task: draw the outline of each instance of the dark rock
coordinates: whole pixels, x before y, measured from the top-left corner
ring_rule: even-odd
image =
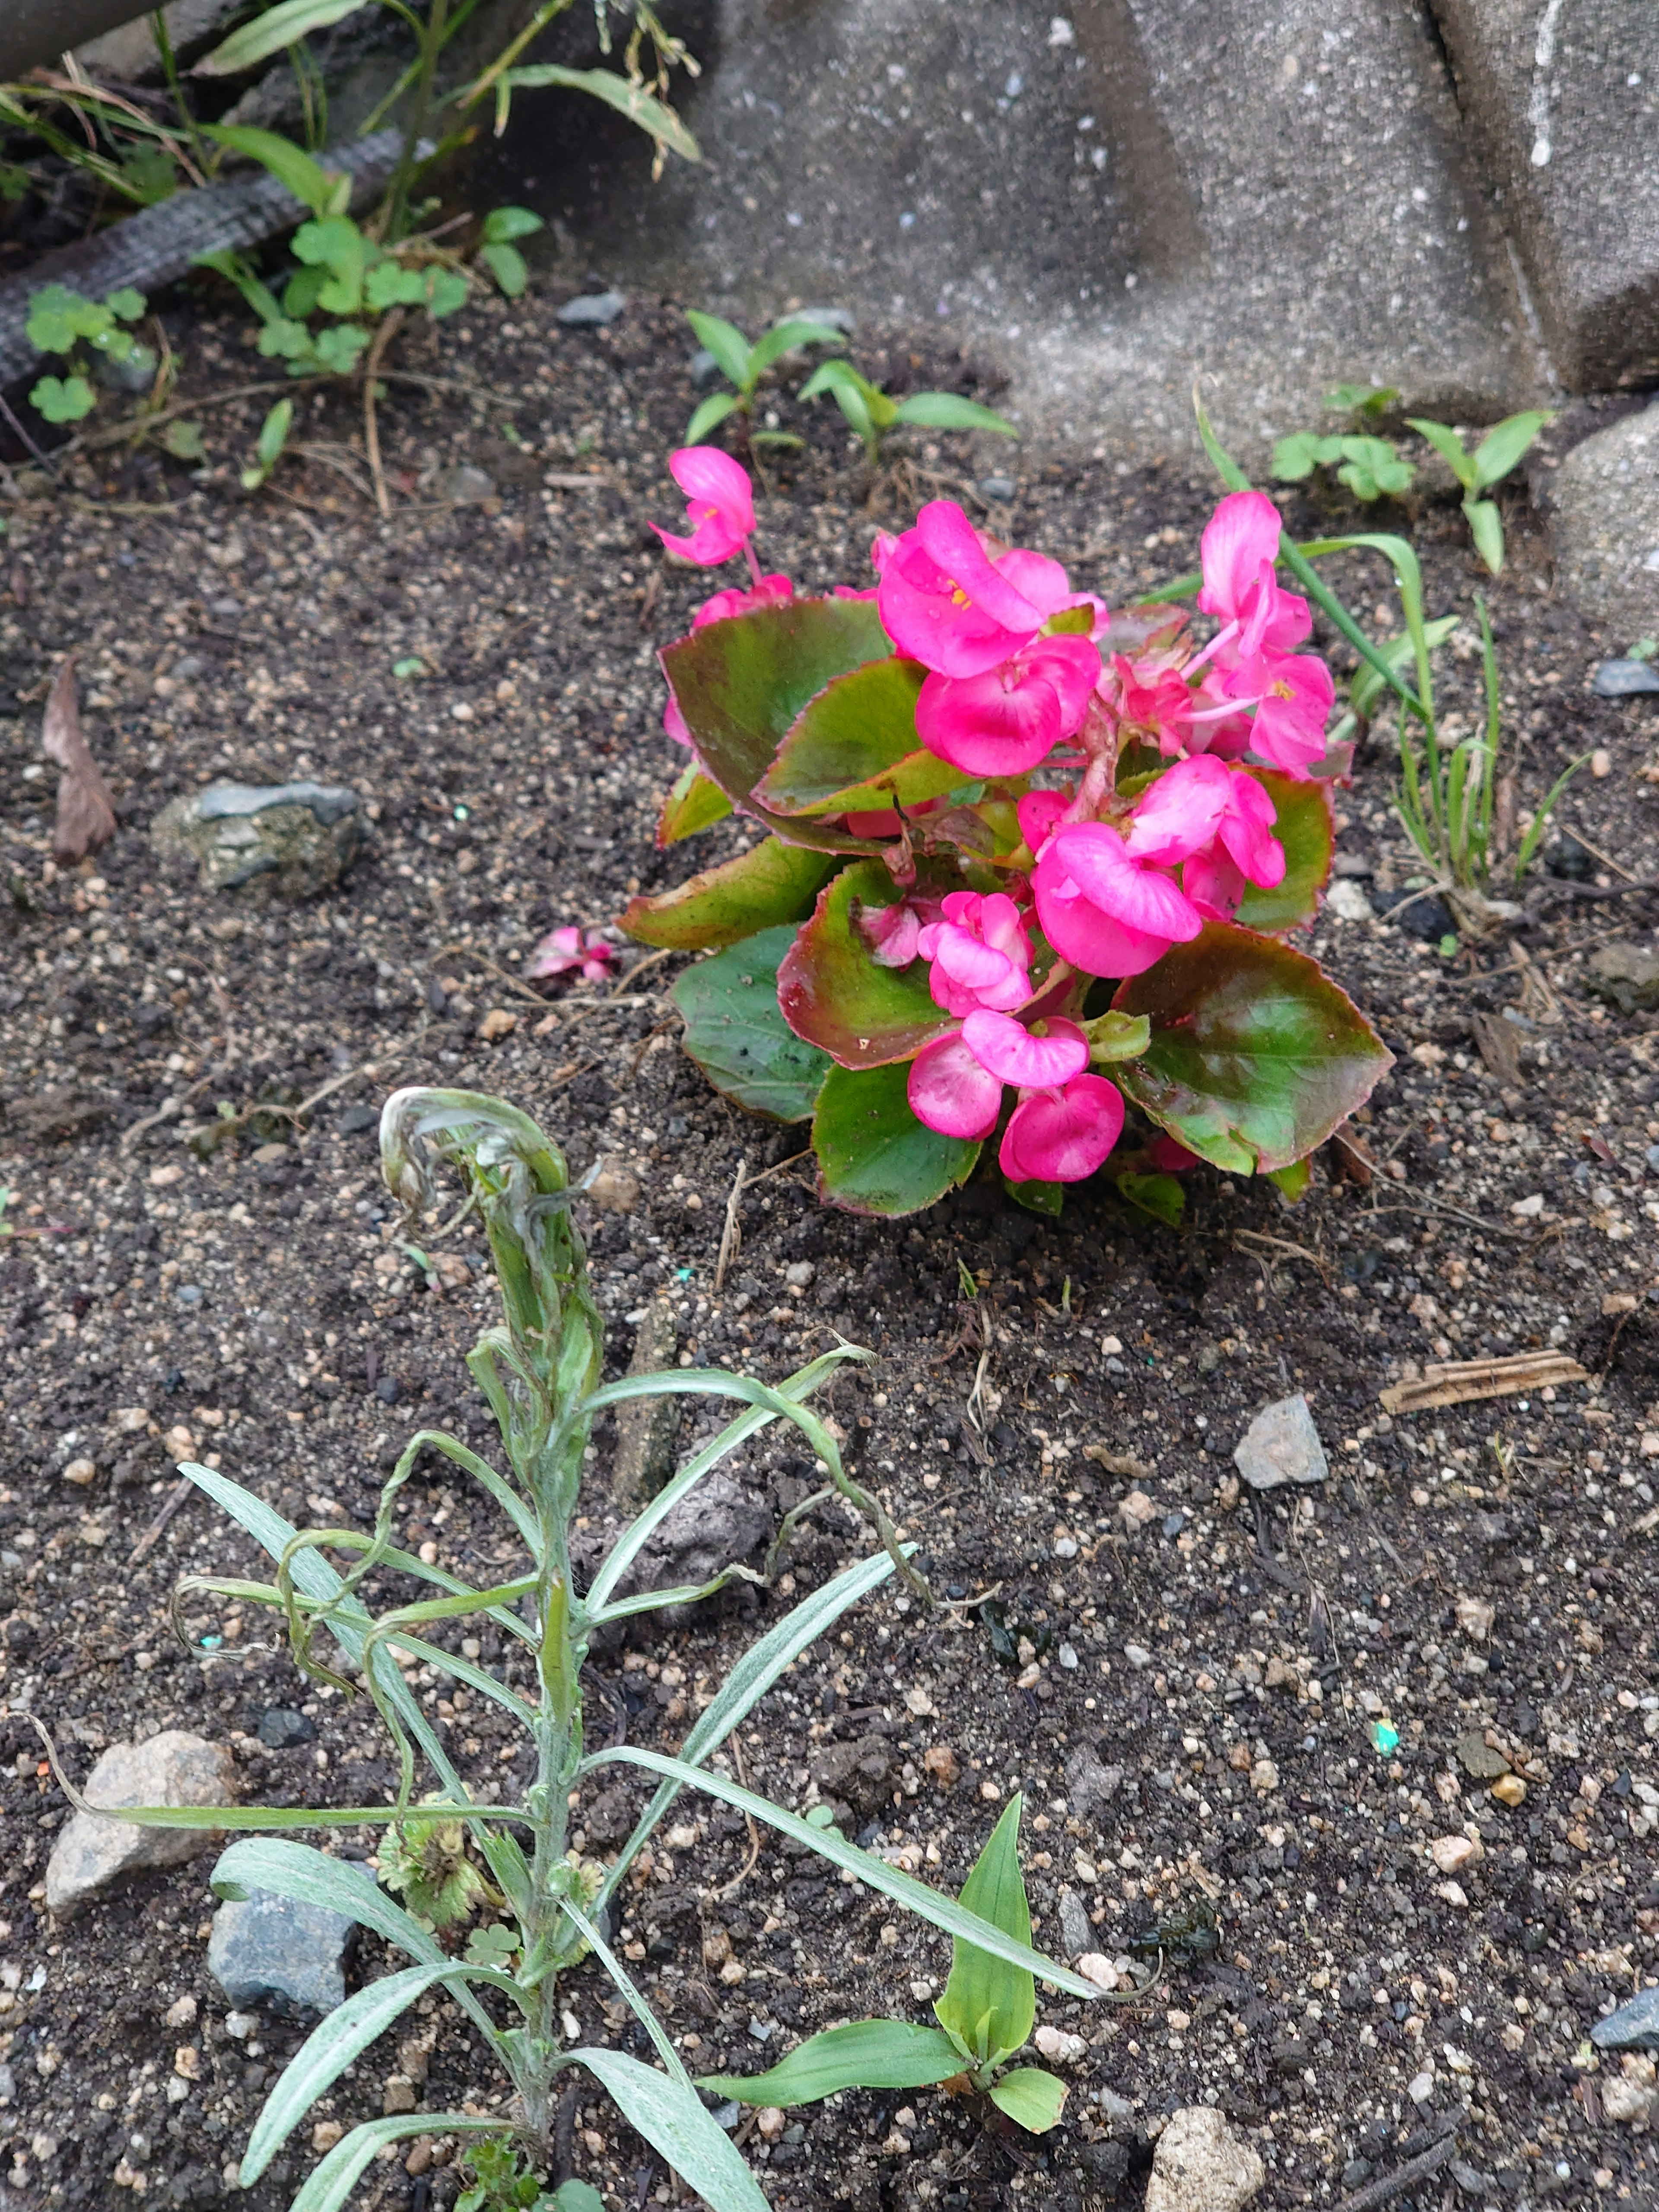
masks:
[[[313,1722],[303,1713],[289,1708],[271,1707],[261,1714],[257,1730],[259,1741],[270,1749],[288,1749],[314,1741],[317,1732]]]
[[[893,1765],[890,1747],[878,1736],[868,1735],[853,1742],[825,1745],[810,1763],[810,1771],[823,1797],[842,1799],[855,1814],[868,1817],[885,1808],[891,1800]]]
[[[1456,933],[1456,924],[1448,907],[1437,895],[1429,891],[1406,890],[1389,892],[1377,891],[1371,894],[1376,912],[1403,927],[1409,933],[1425,942],[1437,943],[1444,936]]]
[[[1591,2041],[1602,2050],[1659,2050],[1659,1986],[1645,1989],[1608,2016],[1596,2022],[1589,2030]]]
[[[1104,1765],[1091,1745],[1079,1745],[1068,1753],[1065,1762],[1066,1795],[1073,1814],[1084,1814],[1099,1810],[1115,1795],[1123,1782],[1123,1767]]]
[[[1069,1961],[1097,1950],[1100,1945],[1083,1901],[1073,1891],[1067,1889],[1061,1892],[1059,1901],[1059,1915],[1062,1947],[1066,1957]]]
[[[1547,849],[1544,864],[1547,872],[1561,880],[1588,883],[1593,876],[1597,864],[1588,848],[1570,832],[1565,832]]]
[[[363,839],[363,818],[357,793],[348,788],[302,782],[260,788],[228,781],[216,783],[170,803],[151,823],[151,842],[163,857],[189,854],[198,862],[201,884],[208,889],[235,889],[258,881],[287,897],[305,898],[335,886],[349,869]]]
[[[1585,987],[1595,996],[1612,1005],[1625,1014],[1659,1008],[1659,956],[1619,939],[1599,947],[1590,957]]]
[[[378,1130],[380,1117],[380,1109],[373,1105],[359,1103],[346,1107],[339,1115],[336,1125],[340,1133],[346,1135],[357,1135]]]
[[[283,2016],[328,2013],[344,2001],[344,1965],[357,1925],[349,1916],[255,1889],[244,1900],[223,1903],[214,1916],[208,1954],[208,1967],[234,2007],[261,2005]]]

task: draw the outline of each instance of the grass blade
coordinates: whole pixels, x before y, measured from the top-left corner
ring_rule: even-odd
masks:
[[[289,2208],[289,2212],[337,2212],[366,2167],[383,2147],[410,2136],[426,2134],[511,2134],[511,2123],[504,2118],[485,2118],[452,2112],[418,2112],[364,2123],[344,2136],[311,2172]]]

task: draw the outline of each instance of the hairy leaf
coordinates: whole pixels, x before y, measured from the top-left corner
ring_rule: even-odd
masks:
[[[453,2112],[436,2112],[400,2115],[362,2124],[343,2136],[312,2171],[289,2207],[289,2212],[335,2212],[345,2203],[361,2174],[382,2148],[409,2137],[428,2133],[476,2135],[508,2133],[511,2123],[501,2117],[487,2118]]]
[[[602,2048],[578,2048],[568,2054],[568,2062],[583,2065],[596,2076],[639,2134],[718,2212],[769,2212],[769,2203],[746,2163],[690,2087],[621,2051]]]

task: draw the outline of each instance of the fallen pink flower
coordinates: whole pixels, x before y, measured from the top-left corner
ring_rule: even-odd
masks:
[[[1024,775],[1040,764],[1057,742],[1073,734],[1079,726],[1101,667],[1097,648],[1080,635],[1040,636],[995,667],[969,678],[930,673],[921,689],[915,712],[916,731],[928,750],[969,775],[998,777]]]
[[[1096,975],[1125,977],[1142,973],[1163,956],[1172,942],[1186,942],[1200,934],[1203,917],[1170,878],[1131,858],[1119,833],[1103,823],[1086,823],[1062,827],[1048,842],[1032,876],[1038,917],[1050,944],[1068,963]]]
[[[1000,1147],[999,1165],[1010,1182],[1077,1182],[1095,1173],[1113,1151],[1123,1127],[1125,1105],[1116,1087],[1104,1078],[1085,1073],[1072,1079],[1060,1090],[1047,1089],[1022,1099],[1011,1118]]]
[[[919,1120],[940,1134],[970,1140],[983,1139],[993,1132],[1000,1109],[1003,1085],[1000,1079],[988,1071],[957,1033],[935,1041],[923,1048],[911,1064],[907,1087],[909,1106]]]
[[[981,1006],[1006,1011],[1024,1004],[1030,995],[1029,968],[1032,951],[1019,908],[1007,895],[957,892],[945,897],[941,919],[920,929],[916,947],[931,963],[930,987],[934,1001],[950,1013],[968,1015]]]
[[[1036,636],[1047,616],[998,569],[959,505],[935,500],[922,506],[915,526],[896,539],[880,565],[878,604],[883,624],[897,649],[939,675],[957,678],[978,676],[998,666]]]
[[[519,972],[527,981],[547,980],[577,969],[587,981],[606,981],[617,955],[615,948],[595,931],[585,933],[575,926],[556,928],[534,948]]]
[[[687,498],[687,518],[692,534],[677,538],[653,523],[651,526],[669,550],[700,566],[719,565],[741,550],[756,528],[751,484],[744,469],[719,448],[698,446],[678,449],[669,459],[669,471]]]

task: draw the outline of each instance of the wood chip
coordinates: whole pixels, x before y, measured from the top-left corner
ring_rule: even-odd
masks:
[[[40,741],[46,757],[62,770],[54,833],[54,857],[60,866],[76,862],[108,842],[118,827],[109,791],[87,744],[79,718],[75,658],[62,662],[47,701]]]
[[[1103,1443],[1096,1443],[1083,1447],[1083,1456],[1098,1465],[1109,1474],[1133,1478],[1137,1480],[1150,1480],[1152,1476],[1152,1470],[1133,1456],[1113,1452]]]
[[[1344,1125],[1333,1133],[1328,1146],[1335,1174],[1363,1188],[1370,1188],[1376,1172],[1376,1162],[1365,1145],[1350,1127]]]
[[[1500,1085],[1517,1087],[1522,1081],[1521,1037],[1515,1025],[1503,1018],[1476,1011],[1468,1017],[1474,1041],[1483,1064]]]
[[[1425,1410],[1588,1381],[1591,1376],[1577,1361],[1561,1352],[1539,1352],[1497,1358],[1427,1364],[1419,1378],[1392,1386],[1378,1394],[1381,1405],[1390,1415]]]

